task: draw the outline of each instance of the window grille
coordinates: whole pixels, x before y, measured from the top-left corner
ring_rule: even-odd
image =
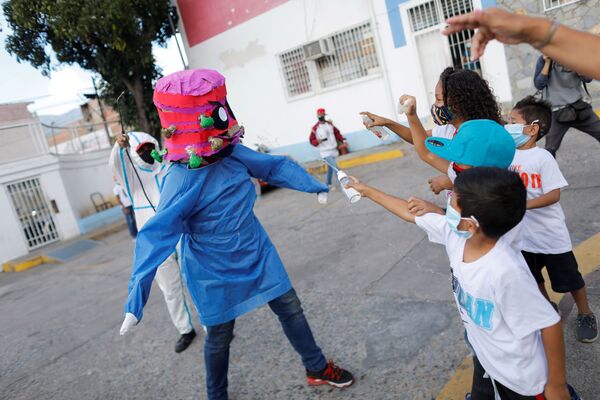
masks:
[[[429,1],[431,2],[424,3],[410,9],[409,12],[409,18],[411,23],[411,27],[413,32],[418,32],[418,31],[433,27],[441,23],[438,13],[438,9],[437,5],[435,1]]]
[[[543,0],[544,11],[548,11],[556,9],[561,7],[579,2],[581,0]]]
[[[59,236],[57,231],[56,226],[39,182],[39,178],[33,178],[9,184],[6,186],[24,234],[29,250],[34,249],[55,241],[59,240]]]
[[[380,68],[374,35],[370,23],[365,23],[360,25],[324,38],[330,45],[329,51],[321,57],[313,61],[306,60],[302,46],[279,55],[285,85],[289,97],[294,97],[305,93],[317,91],[321,89],[328,88],[380,72]],[[309,67],[310,63],[314,63],[314,67]]]
[[[305,59],[304,53],[302,47],[286,52],[280,55],[280,61],[282,66],[284,78],[289,98],[296,96],[312,91],[310,76]]]
[[[317,60],[316,63],[320,84],[322,88],[326,88],[357,79],[379,72],[379,63],[373,33],[370,24],[367,23],[336,34],[330,37],[333,47],[334,53]]]

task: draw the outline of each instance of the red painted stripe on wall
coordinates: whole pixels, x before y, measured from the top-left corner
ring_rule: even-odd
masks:
[[[288,1],[289,0],[177,0],[178,7],[183,21],[184,28],[190,47],[200,43],[238,25],[270,10]]]

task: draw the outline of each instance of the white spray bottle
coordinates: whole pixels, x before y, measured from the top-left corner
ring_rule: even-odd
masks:
[[[351,203],[355,203],[359,201],[362,197],[360,193],[353,188],[347,188],[344,186],[352,182],[348,175],[344,171],[338,170],[337,173],[337,177],[346,196],[347,196]]]
[[[381,126],[375,126],[367,129],[374,133],[377,137],[383,140],[387,140],[389,138],[389,134],[385,128]],[[373,120],[366,115],[363,114],[362,117],[363,123],[368,125],[369,124],[373,122]]]

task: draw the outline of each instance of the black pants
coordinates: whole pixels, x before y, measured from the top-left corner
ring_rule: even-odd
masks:
[[[494,388],[491,379],[483,377],[485,373],[484,369],[475,356],[473,359],[474,365],[473,380],[471,392],[471,400],[495,400]],[[494,382],[502,400],[536,400],[536,396],[523,396],[507,388],[498,382]]]
[[[552,112],[552,122],[550,130],[545,137],[546,138],[545,147],[555,157],[565,135],[569,128],[574,128],[590,135],[600,142],[600,120],[593,110],[591,106],[577,112],[577,117],[574,121],[568,122],[561,122],[557,121],[557,114],[560,112]]]

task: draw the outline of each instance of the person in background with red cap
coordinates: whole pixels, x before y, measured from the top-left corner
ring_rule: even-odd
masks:
[[[324,108],[319,108],[317,111],[318,122],[312,127],[310,137],[310,143],[319,150],[321,158],[325,160],[328,164],[327,178],[326,182],[329,187],[332,184],[333,166],[337,168],[336,158],[339,156],[338,146],[338,142],[346,143],[346,139],[341,134],[339,130],[330,122],[326,120],[326,113]]]

